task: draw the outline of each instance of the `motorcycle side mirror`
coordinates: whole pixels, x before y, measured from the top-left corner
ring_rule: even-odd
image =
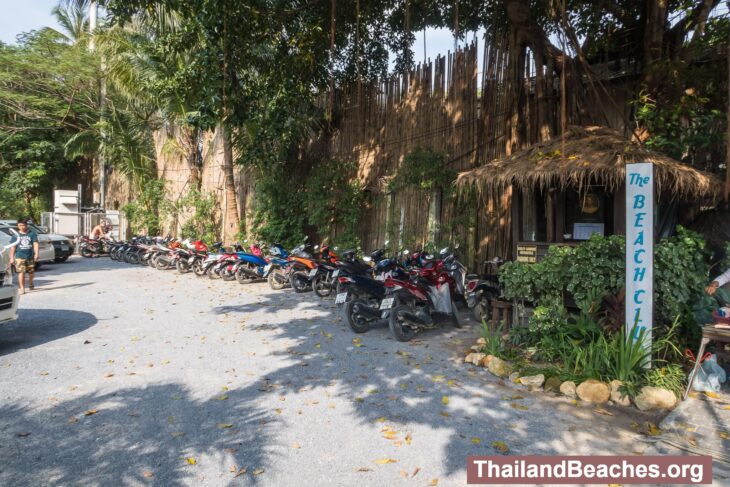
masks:
[[[363,259],[363,261],[368,263],[372,262],[373,259],[369,256],[364,256]]]

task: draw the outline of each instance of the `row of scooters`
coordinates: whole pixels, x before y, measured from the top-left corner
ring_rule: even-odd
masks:
[[[324,298],[334,295],[336,305],[344,305],[348,324],[355,333],[364,333],[380,322],[387,321],[393,336],[400,341],[409,341],[420,331],[450,323],[459,328],[464,324],[459,307],[472,308],[476,320],[489,319],[491,301],[502,295],[494,272],[480,276],[468,273],[450,248],[444,248],[435,256],[422,251],[403,250],[390,257],[382,247],[360,258],[355,250],[342,251],[325,245],[313,247],[306,242],[288,252],[279,243],[265,246],[255,243],[236,244],[231,248],[224,248],[220,242],[209,246],[201,241],[180,241],[170,238],[136,237],[127,242],[116,242],[100,239],[92,249],[98,254],[107,253],[114,260],[154,267],[159,270],[177,269],[179,273],[189,273],[244,284],[266,280],[272,289],[279,290],[288,287],[299,293],[311,291]],[[489,263],[496,267],[502,262],[497,259]]]

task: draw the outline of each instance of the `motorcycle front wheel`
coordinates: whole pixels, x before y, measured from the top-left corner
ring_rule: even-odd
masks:
[[[281,269],[273,269],[269,274],[267,278],[268,283],[272,290],[279,290],[283,289],[286,285],[286,277],[284,273]]]
[[[176,268],[179,273],[183,274],[189,272],[190,269],[187,261],[182,259],[179,259],[176,263]]]
[[[198,260],[196,260],[192,265],[192,269],[195,275],[199,277],[203,276],[205,273],[205,269],[204,269],[202,261]]]
[[[389,317],[389,327],[396,340],[403,342],[411,341],[415,335],[415,330],[401,318],[401,314],[405,312],[413,312],[409,305],[399,305],[392,309],[391,309]]]
[[[247,284],[252,282],[256,279],[246,272],[245,271],[243,267],[239,267],[236,271],[235,276],[236,280],[241,284]]]
[[[302,293],[312,290],[311,285],[306,276],[308,275],[302,271],[291,271],[289,278],[291,287],[298,293]]]
[[[86,258],[90,258],[93,257],[93,253],[90,249],[86,247],[82,247],[80,250],[80,254],[84,257]]]
[[[459,329],[463,327],[463,320],[460,314],[460,312],[454,301],[452,301],[451,304],[452,311],[454,322],[454,326]]]
[[[327,280],[327,274],[320,274],[322,273],[316,275],[312,282],[312,288],[319,297],[324,298],[330,296],[332,292],[332,285]]]

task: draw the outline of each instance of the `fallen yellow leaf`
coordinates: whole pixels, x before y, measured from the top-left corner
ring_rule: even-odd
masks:
[[[375,462],[373,463],[380,464],[386,464],[395,463],[398,461],[397,460],[389,458],[382,458],[375,460]]]
[[[292,444],[292,448],[298,449],[301,448],[300,444],[299,444],[296,442],[295,442]]]
[[[216,400],[220,401],[227,400],[229,396],[225,394],[216,398]]]
[[[656,436],[660,434],[661,434],[661,430],[654,424],[650,422],[647,422],[647,433],[651,436]]]
[[[721,431],[717,433],[719,437],[725,440],[730,440],[730,435],[729,433],[724,431]]]
[[[386,418],[384,417],[379,417],[381,418],[376,418],[375,421],[376,422],[382,423],[386,421]]]
[[[151,478],[155,476],[154,475],[153,472],[149,471],[144,471],[143,473],[143,477],[147,478]]]
[[[185,433],[184,432],[176,431],[175,432],[171,432],[171,436],[174,437],[181,437],[185,435]]]
[[[704,392],[706,396],[715,399],[719,399],[719,395],[717,393],[705,391],[706,392]]]
[[[607,410],[603,408],[597,408],[593,410],[596,413],[603,415],[610,416],[614,416],[614,414]]]
[[[195,465],[197,462],[195,458],[193,457],[187,457],[186,459],[187,463],[191,465]]]
[[[449,400],[448,396],[444,396],[446,395],[442,396],[442,403],[443,405],[447,405],[449,404]]]
[[[239,469],[235,472],[234,478],[240,477],[238,476],[245,474],[247,471],[247,467],[243,467]]]
[[[471,440],[472,443],[476,445],[476,444],[480,444],[481,440],[479,437],[472,437]]]
[[[405,441],[407,445],[410,445],[412,440],[412,437],[410,433],[407,433],[405,437]]]
[[[428,485],[431,486],[437,486],[439,481],[439,479],[437,478],[433,478]]]
[[[252,473],[253,476],[257,476],[263,474],[265,470],[262,468],[257,468],[259,469],[255,469]]]
[[[515,409],[522,410],[529,410],[529,407],[519,404],[515,403],[511,403],[510,406]]]
[[[96,414],[99,411],[95,409],[89,409],[83,414],[86,416],[88,416]]]
[[[226,423],[218,423],[217,426],[218,429],[227,429],[232,427],[233,425],[234,424]]]
[[[355,472],[368,472],[372,471],[372,469],[365,467],[361,467],[357,469],[356,468]]]
[[[504,442],[500,441],[493,441],[491,444],[493,447],[502,453],[505,453],[509,451],[509,447]]]

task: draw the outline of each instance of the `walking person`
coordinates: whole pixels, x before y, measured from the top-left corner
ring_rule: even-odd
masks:
[[[39,246],[37,234],[28,228],[26,221],[22,219],[17,220],[18,234],[10,244],[15,244],[10,251],[10,259],[14,263],[16,272],[18,276],[19,289],[21,294],[25,294],[25,274],[28,273],[29,283],[29,289],[34,290],[33,280],[35,268],[35,263],[38,259],[39,251]]]

